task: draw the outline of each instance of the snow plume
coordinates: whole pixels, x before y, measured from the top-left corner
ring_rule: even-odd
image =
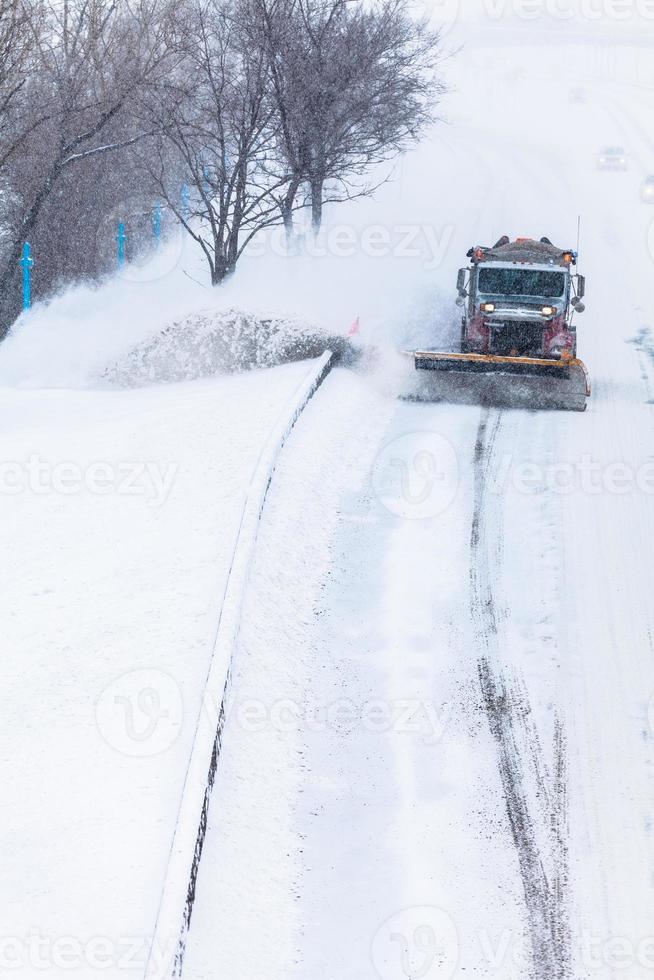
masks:
[[[176,239],[141,264],[131,264],[100,285],[77,284],[23,314],[0,349],[0,384],[27,387],[91,387],[112,380],[133,384],[202,376],[294,359],[301,350],[313,355],[318,339],[345,337],[352,322],[359,318],[361,344],[391,350],[428,343],[441,333],[445,342],[450,316],[451,296],[435,284],[434,272],[426,272],[422,264],[393,256],[373,257],[355,249],[346,258],[328,249],[306,250],[292,256],[265,246],[244,256],[234,276],[221,286],[211,289],[201,255],[194,252],[189,242]]]
[[[331,338],[304,321],[276,316],[262,316],[236,309],[224,311],[207,310],[184,317],[172,323],[160,333],[141,344],[109,368],[107,375],[108,380],[122,386],[140,386],[155,382],[185,381],[222,373],[230,373],[253,368],[268,367],[281,363],[319,356],[327,347],[340,352],[344,342],[342,337]]]
[[[141,264],[129,265],[101,284],[79,284],[68,287],[47,302],[39,303],[20,317],[0,349],[0,384],[13,386],[79,388],[97,384],[110,364],[159,331],[171,319],[207,305],[207,291],[202,285],[185,275],[180,261],[185,244],[178,239],[168,243],[161,251]],[[38,290],[38,264],[35,281]]]

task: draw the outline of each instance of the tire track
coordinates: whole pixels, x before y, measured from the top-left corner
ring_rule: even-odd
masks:
[[[564,730],[559,720],[555,722],[552,773],[544,765],[542,747],[534,724],[526,690],[520,680],[507,684],[500,665],[499,619],[493,588],[492,552],[486,530],[486,498],[494,446],[501,428],[502,416],[498,410],[484,409],[481,415],[474,452],[474,504],[470,544],[470,604],[476,639],[481,652],[478,669],[484,707],[498,753],[498,763],[510,828],[518,860],[524,895],[532,956],[531,977],[535,980],[566,980],[571,976],[569,927],[567,910],[568,876],[566,743]],[[545,854],[539,844],[539,825],[545,828]],[[535,793],[529,793],[529,782],[534,781]],[[496,538],[502,535],[501,526],[495,529]],[[532,796],[538,809],[532,807]]]

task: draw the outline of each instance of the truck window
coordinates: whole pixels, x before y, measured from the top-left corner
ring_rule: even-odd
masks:
[[[565,273],[556,271],[542,271],[523,269],[511,269],[479,268],[478,291],[484,294],[502,296],[521,296],[545,298],[556,298],[564,295],[565,287]]]

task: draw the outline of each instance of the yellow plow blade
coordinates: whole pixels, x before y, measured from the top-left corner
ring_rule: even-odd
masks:
[[[558,360],[525,356],[508,356],[450,352],[416,351],[412,353],[417,372],[438,372],[438,377],[423,378],[416,396],[422,399],[440,399],[470,403],[497,404],[512,407],[543,408],[559,408],[581,411],[586,409],[586,400],[590,395],[590,384],[587,370],[581,359],[571,358]]]

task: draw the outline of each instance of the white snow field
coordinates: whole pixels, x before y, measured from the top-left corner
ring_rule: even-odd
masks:
[[[587,310],[578,321],[580,352],[594,387],[586,414],[410,402],[393,397],[399,378],[390,354],[375,376],[336,368],[308,405],[281,453],[265,506],[244,605],[232,687],[184,960],[184,980],[641,980],[654,975],[654,314],[654,211],[638,198],[641,180],[654,166],[651,20],[632,12],[632,22],[502,18],[481,6],[474,24],[461,17],[447,40],[471,41],[451,62],[446,124],[403,163],[376,199],[334,212],[355,245],[333,235],[325,256],[250,256],[214,305],[271,308],[342,330],[358,313],[363,337],[388,348],[451,339],[456,333],[452,288],[469,246],[525,234],[574,248],[581,215],[581,270],[587,277]],[[104,365],[154,333],[167,316],[208,305],[201,285],[182,295],[177,265],[131,327],[134,303],[115,281],[97,294],[70,293],[30,318],[0,353],[4,459],[16,464],[3,488],[3,754],[1,967],[14,977],[141,978],[155,921],[243,493],[268,432],[311,366],[296,364],[244,375],[120,391],[97,386]],[[624,174],[596,171],[601,145],[627,146],[631,165]],[[129,492],[117,482],[136,461],[150,464]],[[371,247],[368,231],[381,225],[388,245]],[[33,458],[49,464],[36,491]],[[170,953],[179,937],[171,932],[157,954]],[[458,5],[435,4],[434,18]],[[113,314],[118,332],[104,340]]]
[[[133,390],[0,390],[0,410],[3,420],[1,614],[4,638],[1,674],[2,704],[2,965],[12,977],[81,976],[142,977],[149,947],[197,721],[243,501],[263,445],[310,369],[305,362],[245,375]]]

